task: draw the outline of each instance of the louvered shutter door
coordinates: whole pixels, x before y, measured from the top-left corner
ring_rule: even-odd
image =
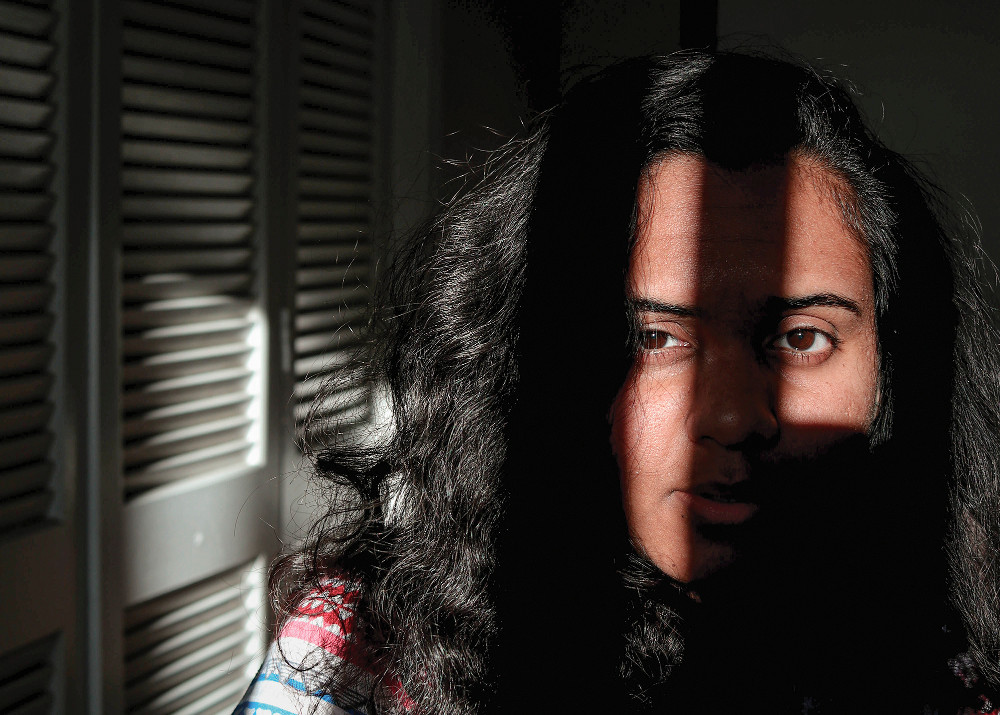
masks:
[[[277,549],[270,528],[277,514],[276,465],[265,460],[263,403],[270,372],[265,362],[266,311],[261,295],[258,265],[264,238],[259,228],[260,137],[256,125],[262,102],[257,66],[260,61],[259,3],[254,0],[122,0],[121,216],[122,433],[125,565],[124,572],[123,688],[125,710],[144,713],[230,712],[260,661],[263,631],[257,620],[266,610],[261,578],[264,560]]]
[[[374,2],[336,2],[332,0],[303,0],[301,20],[299,118],[297,260],[294,336],[295,417],[298,424],[313,409],[315,418],[356,422],[368,416],[368,389],[364,384],[354,384],[327,399],[324,404],[314,404],[314,399],[327,377],[343,363],[343,353],[359,341],[367,317],[371,270],[372,202],[375,184],[375,125],[376,9]]]
[[[52,94],[56,82],[50,64],[55,50],[49,36],[55,18],[44,2],[27,4],[0,2],[0,226],[0,447],[0,533],[45,518],[52,499],[49,420],[52,410],[50,362],[53,354],[50,334],[54,323],[51,311],[53,257],[49,249],[54,233],[51,215],[54,203],[51,186],[53,173],[52,156],[55,139],[49,130],[55,109]]]
[[[253,175],[254,3],[237,0],[189,3],[190,7],[137,0],[124,1],[123,117],[123,281],[122,285],[124,486],[127,495],[182,479],[245,467],[255,461],[255,439],[259,441],[259,405],[254,396],[256,311],[254,302]]]
[[[59,311],[54,283],[58,271],[57,218],[58,167],[61,159],[56,124],[65,91],[59,77],[59,55],[55,40],[59,19],[48,0],[0,0],[0,574],[0,599],[6,614],[0,621],[0,712],[45,713],[65,701],[66,668],[58,667],[57,643],[72,640],[75,616],[72,499],[66,487],[68,477],[52,418],[60,394],[55,356]],[[38,564],[58,564],[59,568],[38,568]]]

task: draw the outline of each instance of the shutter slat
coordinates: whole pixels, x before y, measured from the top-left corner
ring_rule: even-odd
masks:
[[[304,150],[316,153],[325,153],[350,156],[367,157],[371,151],[371,145],[369,141],[350,137],[338,136],[333,134],[310,131],[301,132],[301,145]]]
[[[130,470],[125,474],[125,483],[126,493],[131,495],[140,491],[198,476],[229,473],[245,468],[248,464],[247,458],[251,450],[251,445],[244,439],[202,449],[183,453],[174,458],[162,460]]]
[[[327,397],[323,406],[327,415],[331,415],[340,412],[351,413],[366,403],[368,398],[368,391],[361,387],[351,387],[332,394]],[[298,406],[302,410],[299,414],[303,416],[308,413],[311,403],[326,385],[329,377],[324,371],[310,373],[311,377],[297,381],[294,393]],[[317,366],[317,370],[321,370],[322,366]]]
[[[166,353],[214,345],[237,342],[243,342],[253,326],[251,320],[237,320],[211,321],[147,330],[137,335],[131,334],[123,339],[123,354],[127,356],[137,356]]]
[[[47,126],[54,113],[54,107],[48,103],[30,100],[19,100],[7,98],[0,104],[0,124],[22,128],[42,128]]]
[[[300,266],[308,266],[316,264],[347,264],[360,259],[367,259],[371,252],[371,248],[368,244],[350,243],[342,243],[323,244],[309,243],[301,243],[297,251],[297,258]]]
[[[28,35],[43,35],[47,33],[53,24],[54,16],[50,10],[29,8],[23,5],[5,1],[0,3],[0,29]]]
[[[175,405],[185,402],[206,399],[214,396],[244,392],[254,374],[250,369],[239,368],[212,373],[203,374],[152,383],[122,394],[122,407],[126,414],[133,413],[146,409],[151,409]]]
[[[296,337],[294,347],[296,355],[310,355],[347,349],[359,342],[361,333],[344,330],[328,335],[308,335]]]
[[[174,713],[184,706],[193,706],[204,698],[214,696],[221,683],[230,685],[235,681],[245,680],[246,676],[242,673],[242,669],[250,659],[247,655],[234,656],[229,652],[202,662],[197,670],[180,674],[162,683],[143,683],[153,687],[129,689],[126,693],[126,703],[131,707],[141,704],[141,711],[153,715]]]
[[[199,247],[186,251],[154,250],[126,251],[123,257],[123,271],[126,275],[159,273],[168,274],[180,271],[187,271],[204,273],[210,271],[229,270],[233,271],[248,268],[252,257],[251,249],[233,248],[219,248],[214,250],[209,248]]]
[[[305,197],[312,196],[329,196],[341,199],[351,199],[363,201],[367,201],[371,195],[372,189],[370,182],[344,179],[330,179],[304,176],[300,176],[298,183],[298,190],[300,195]]]
[[[344,50],[338,46],[306,37],[303,37],[301,45],[302,49],[302,55],[305,60],[325,65],[343,72],[348,72],[356,76],[363,77],[370,77],[371,67],[370,58],[362,54]]]
[[[174,194],[217,194],[221,195],[246,193],[251,189],[252,179],[248,174],[149,169],[126,169],[123,173],[123,185],[126,191],[135,191],[158,192]]]
[[[46,219],[54,203],[54,197],[46,194],[32,193],[0,193],[0,220],[25,221],[36,220],[41,221]]]
[[[54,53],[54,48],[51,43],[23,37],[4,35],[3,40],[0,44],[0,61],[32,68],[41,68],[49,63]]]
[[[302,242],[326,240],[335,241],[353,241],[359,244],[369,240],[370,228],[367,223],[359,222],[340,222],[334,223],[311,222],[298,224],[297,232]]]
[[[31,253],[17,254],[12,253],[0,258],[0,281],[36,281],[46,278],[54,262],[52,254],[35,254]]]
[[[132,27],[126,27],[124,32],[123,47],[126,51],[186,61],[201,65],[213,65],[235,69],[246,70],[252,66],[253,58],[249,48],[228,46],[215,42],[156,31]]]
[[[142,667],[134,667],[126,672],[126,681],[133,681],[145,675],[146,682],[141,685],[147,688],[154,684],[166,689],[163,685],[177,681],[177,677],[183,673],[188,677],[202,668],[202,664],[206,662],[213,663],[216,655],[223,654],[226,658],[234,648],[246,641],[246,635],[242,621],[246,620],[239,614],[234,618],[230,616],[227,623],[217,624],[210,623],[216,630],[181,646],[169,645],[171,649],[161,653],[146,653],[141,661],[133,661]]]
[[[15,467],[43,460],[52,442],[52,435],[46,431],[22,436],[9,438],[0,443],[0,469]]]
[[[21,190],[44,190],[52,176],[54,168],[51,164],[43,162],[26,162],[0,161],[0,188],[15,188]]]
[[[157,301],[193,297],[202,297],[222,294],[233,295],[247,295],[251,287],[251,276],[246,273],[211,275],[174,275],[166,274],[146,275],[137,280],[126,280],[123,285],[122,298],[127,304],[142,301]]]
[[[249,301],[213,296],[202,298],[188,298],[164,301],[138,308],[123,310],[122,325],[125,330],[129,330],[225,319],[246,317],[254,305]]]
[[[252,113],[252,105],[246,98],[220,95],[216,93],[125,83],[123,90],[123,105],[127,108],[184,115],[192,114],[227,119],[250,120]]]
[[[130,440],[157,433],[176,430],[194,425],[245,415],[252,398],[242,394],[226,394],[212,398],[189,402],[145,413],[142,420],[129,421],[123,430],[123,438]]]
[[[244,223],[188,223],[158,222],[154,224],[126,224],[123,229],[123,241],[125,246],[140,246],[201,243],[210,244],[245,244],[252,234],[252,226]]]
[[[359,117],[335,112],[328,109],[317,109],[303,108],[300,113],[301,127],[307,130],[317,130],[354,136],[371,140],[372,126],[370,121],[365,117]]]
[[[47,314],[29,314],[25,316],[19,316],[0,318],[0,345],[18,344],[43,340],[47,337],[53,323],[53,316]]]
[[[199,145],[175,142],[130,140],[123,143],[123,159],[130,164],[143,164],[156,166],[200,168],[226,170],[248,169],[252,160],[252,151],[245,149]]]
[[[40,372],[46,367],[54,351],[52,345],[45,343],[32,343],[25,345],[19,345],[14,347],[0,348],[0,378],[15,374],[30,372]]]
[[[321,352],[299,358],[293,365],[293,372],[297,379],[301,379],[321,375],[327,375],[335,369],[340,368],[348,362],[350,351],[341,351]]]
[[[209,68],[187,63],[126,55],[123,60],[123,79],[180,88],[207,91],[217,91],[224,94],[249,94],[252,89],[252,76],[248,73],[243,73],[221,68]]]
[[[237,146],[246,144],[252,136],[252,128],[244,122],[236,122],[213,120],[198,120],[145,113],[127,112],[123,116],[123,133],[127,136],[132,136],[194,142],[215,142]]]
[[[324,308],[332,309],[342,305],[367,304],[370,300],[370,294],[366,287],[359,285],[350,285],[341,287],[329,287],[325,286],[318,289],[297,291],[295,301],[296,309],[303,311]]]
[[[246,365],[248,357],[252,350],[246,344],[237,343],[203,347],[157,355],[144,359],[126,361],[122,369],[122,384],[127,387],[135,384],[175,378],[203,372],[221,370]]]
[[[226,19],[195,10],[186,10],[174,8],[153,2],[145,2],[141,0],[127,0],[122,7],[122,13],[126,23],[133,23],[170,31],[183,35],[193,35],[213,40],[220,40],[238,45],[251,46],[254,39],[252,26],[248,23]]]
[[[129,468],[175,457],[188,455],[197,451],[221,445],[244,442],[252,423],[252,419],[242,416],[190,426],[124,444],[123,460],[126,470],[126,479]]]
[[[31,492],[42,491],[48,484],[52,474],[53,466],[51,462],[44,461],[29,464],[11,469],[0,471],[0,500],[4,500]]]
[[[10,531],[15,528],[44,518],[53,500],[52,492],[34,492],[22,496],[3,501],[0,505],[0,532]]]
[[[365,221],[370,216],[371,208],[367,204],[356,201],[312,200],[300,199],[299,206],[299,215],[302,220],[353,221]]]
[[[174,219],[234,221],[245,218],[249,215],[252,205],[251,199],[209,198],[163,198],[127,197],[123,200],[122,211],[126,220],[154,221],[158,219]]]
[[[339,329],[344,329],[348,326],[358,326],[363,325],[368,311],[367,305],[354,308],[325,311],[314,311],[297,315],[295,319],[295,326],[298,334],[303,335],[309,333],[320,333],[327,335]]]
[[[301,95],[304,103],[311,106],[345,115],[351,115],[369,121],[372,114],[372,100],[370,95],[355,95],[342,91],[315,85],[303,85],[301,89]]]
[[[36,251],[45,249],[49,244],[54,232],[54,227],[47,223],[36,223],[18,224],[10,223],[0,225],[0,249],[12,251],[17,250],[32,250]],[[4,262],[0,260],[0,266]]]
[[[348,4],[334,3],[327,1],[304,0],[303,5],[305,12],[318,18],[334,23],[348,26],[357,31],[370,35],[374,29],[370,10],[357,8]]]
[[[7,130],[0,130],[0,156],[22,159],[44,159],[51,150],[54,139],[51,134],[41,131],[35,131]]]
[[[351,28],[339,26],[335,23],[318,20],[306,23],[304,28],[306,36],[311,37],[334,46],[341,48],[346,52],[369,58],[373,49],[373,41],[370,34],[357,32]]]
[[[9,406],[41,401],[46,398],[53,382],[53,378],[50,374],[44,373],[17,377],[0,379],[0,407],[5,408]]]
[[[51,72],[0,66],[0,94],[9,96],[36,99],[42,98],[49,94],[55,82],[55,77]]]
[[[214,13],[245,21],[252,20],[255,14],[256,8],[254,0],[212,0],[210,11]],[[205,0],[174,0],[174,5],[182,5],[200,11],[205,11]]]
[[[214,599],[212,607],[200,610],[191,617],[177,621],[164,627],[140,629],[126,636],[126,658],[133,667],[125,677],[129,681],[137,675],[162,667],[171,653],[183,654],[192,652],[205,643],[205,637],[217,632],[223,639],[234,631],[233,626],[246,620],[239,607],[241,600],[234,589],[227,589],[217,595],[228,597],[224,600]],[[141,658],[134,657],[141,654]]]
[[[370,100],[372,88],[371,78],[366,76],[357,74],[347,71],[343,71],[325,64],[318,64],[307,60],[302,66],[300,72],[303,81],[315,86],[347,92]]]
[[[0,413],[0,438],[5,439],[17,435],[22,435],[29,432],[40,431],[45,427],[52,413],[52,405],[48,403],[38,403],[5,410]]]
[[[48,283],[25,283],[0,287],[0,313],[40,312],[46,307],[53,293],[53,286]]]
[[[334,284],[341,285],[351,282],[359,282],[367,279],[369,274],[369,267],[367,263],[357,262],[348,266],[333,266],[326,268],[308,268],[296,270],[296,277],[297,285],[301,287],[310,287],[318,285],[327,285]]]
[[[354,177],[369,179],[371,170],[370,163],[363,158],[353,158],[335,157],[319,154],[301,154],[300,159],[300,170],[305,174],[345,177]]]

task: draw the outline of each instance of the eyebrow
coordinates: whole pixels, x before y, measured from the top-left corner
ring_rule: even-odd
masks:
[[[830,293],[820,293],[799,297],[773,297],[768,299],[765,304],[766,313],[780,313],[792,310],[814,307],[835,307],[845,309],[860,317],[861,313],[860,306],[854,301],[842,296]],[[672,315],[680,317],[700,317],[704,312],[694,306],[666,303],[648,298],[632,298],[627,301],[631,311]]]
[[[701,315],[702,311],[692,306],[666,303],[647,298],[630,298],[627,302],[631,311],[636,312],[667,314],[675,315],[681,317],[697,317]]]
[[[855,302],[845,297],[830,293],[821,293],[806,296],[786,298],[772,298],[767,301],[767,307],[774,312],[780,312],[811,307],[836,307],[845,309],[860,317],[861,313],[860,306]]]

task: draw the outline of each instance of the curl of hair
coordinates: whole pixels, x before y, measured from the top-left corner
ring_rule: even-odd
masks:
[[[335,423],[310,420],[304,446],[313,459],[322,494],[329,499],[326,515],[314,525],[303,549],[283,556],[272,567],[271,583],[279,616],[294,613],[295,605],[331,573],[342,575],[358,586],[361,597],[355,609],[357,636],[351,643],[387,677],[397,678],[419,713],[473,713],[490,682],[485,660],[495,629],[493,604],[486,594],[494,563],[494,536],[500,509],[499,473],[505,456],[504,428],[511,392],[517,380],[515,311],[523,275],[525,237],[539,161],[547,142],[542,120],[525,139],[513,141],[489,159],[469,189],[403,245],[377,288],[374,311],[364,343],[325,388],[319,404],[362,378],[387,397],[392,421],[378,428],[347,430]],[[397,695],[376,679],[370,695],[379,713],[400,712]],[[349,669],[332,664],[326,681],[335,698],[356,685]]]

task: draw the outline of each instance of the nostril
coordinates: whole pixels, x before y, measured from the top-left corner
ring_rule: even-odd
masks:
[[[779,434],[779,425],[767,377],[757,365],[717,364],[697,375],[690,408],[690,422],[691,438],[696,441],[709,440],[728,448],[746,447],[750,445],[765,446],[774,442]]]

